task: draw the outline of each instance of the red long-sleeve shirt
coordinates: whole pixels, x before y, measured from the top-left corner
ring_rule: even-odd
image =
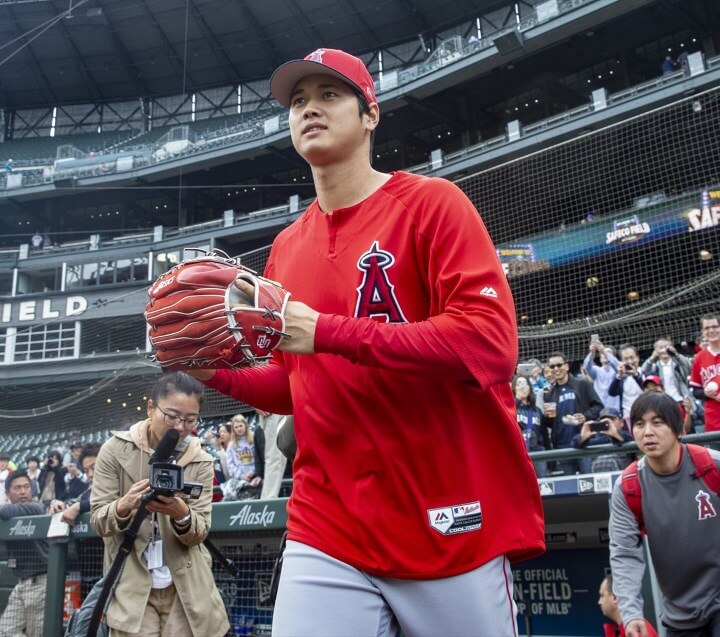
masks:
[[[298,299],[321,313],[315,332],[315,355],[276,354],[270,366],[240,371],[219,370],[209,385],[241,400],[276,413],[294,413],[298,450],[294,467],[294,490],[288,506],[290,538],[310,545],[372,574],[404,578],[437,578],[468,571],[503,553],[516,560],[535,556],[544,550],[543,514],[536,479],[517,425],[509,384],[517,357],[517,338],[512,297],[492,243],[472,203],[452,183],[399,172],[362,203],[326,215],[315,203],[275,240],[265,273],[281,283]]]

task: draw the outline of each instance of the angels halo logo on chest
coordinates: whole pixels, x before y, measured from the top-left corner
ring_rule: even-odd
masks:
[[[357,266],[363,275],[360,285],[356,288],[357,294],[356,307],[354,317],[359,318],[373,318],[390,323],[408,323],[397,298],[395,291],[395,287],[391,282],[388,272],[396,262],[394,254],[380,248],[379,241],[375,240],[368,251],[362,254],[357,261]]]

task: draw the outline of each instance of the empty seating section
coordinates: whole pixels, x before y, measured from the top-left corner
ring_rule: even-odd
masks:
[[[137,131],[126,130],[103,133],[93,133],[56,137],[27,137],[9,140],[0,145],[4,159],[13,158],[16,169],[25,166],[48,165],[53,163],[57,157],[57,150],[59,146],[70,145],[86,154],[101,154],[109,151],[113,152],[129,138],[137,134]]]

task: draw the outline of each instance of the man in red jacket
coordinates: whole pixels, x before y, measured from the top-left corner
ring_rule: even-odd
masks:
[[[318,197],[302,216],[274,240],[265,275],[282,283],[293,295],[286,312],[286,338],[267,367],[192,373],[211,387],[268,412],[293,415],[297,442],[293,492],[288,505],[288,540],[273,621],[273,635],[336,635],[459,634],[511,637],[517,634],[510,562],[537,556],[544,551],[543,515],[536,478],[517,424],[509,383],[517,360],[517,334],[512,296],[493,245],[476,209],[461,190],[449,182],[400,172],[384,174],[371,168],[371,140],[380,117],[372,79],[361,60],[339,50],[318,49],[305,58],[282,65],[271,78],[271,94],[288,109],[292,143],[311,168]]]

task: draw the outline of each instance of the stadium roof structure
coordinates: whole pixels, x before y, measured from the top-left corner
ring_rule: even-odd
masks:
[[[267,78],[280,63],[303,56],[319,47],[341,48],[359,54],[438,32],[469,20],[485,12],[510,4],[504,0],[123,0],[0,0],[0,107],[8,110],[60,104],[98,102],[193,92],[211,87]]]

